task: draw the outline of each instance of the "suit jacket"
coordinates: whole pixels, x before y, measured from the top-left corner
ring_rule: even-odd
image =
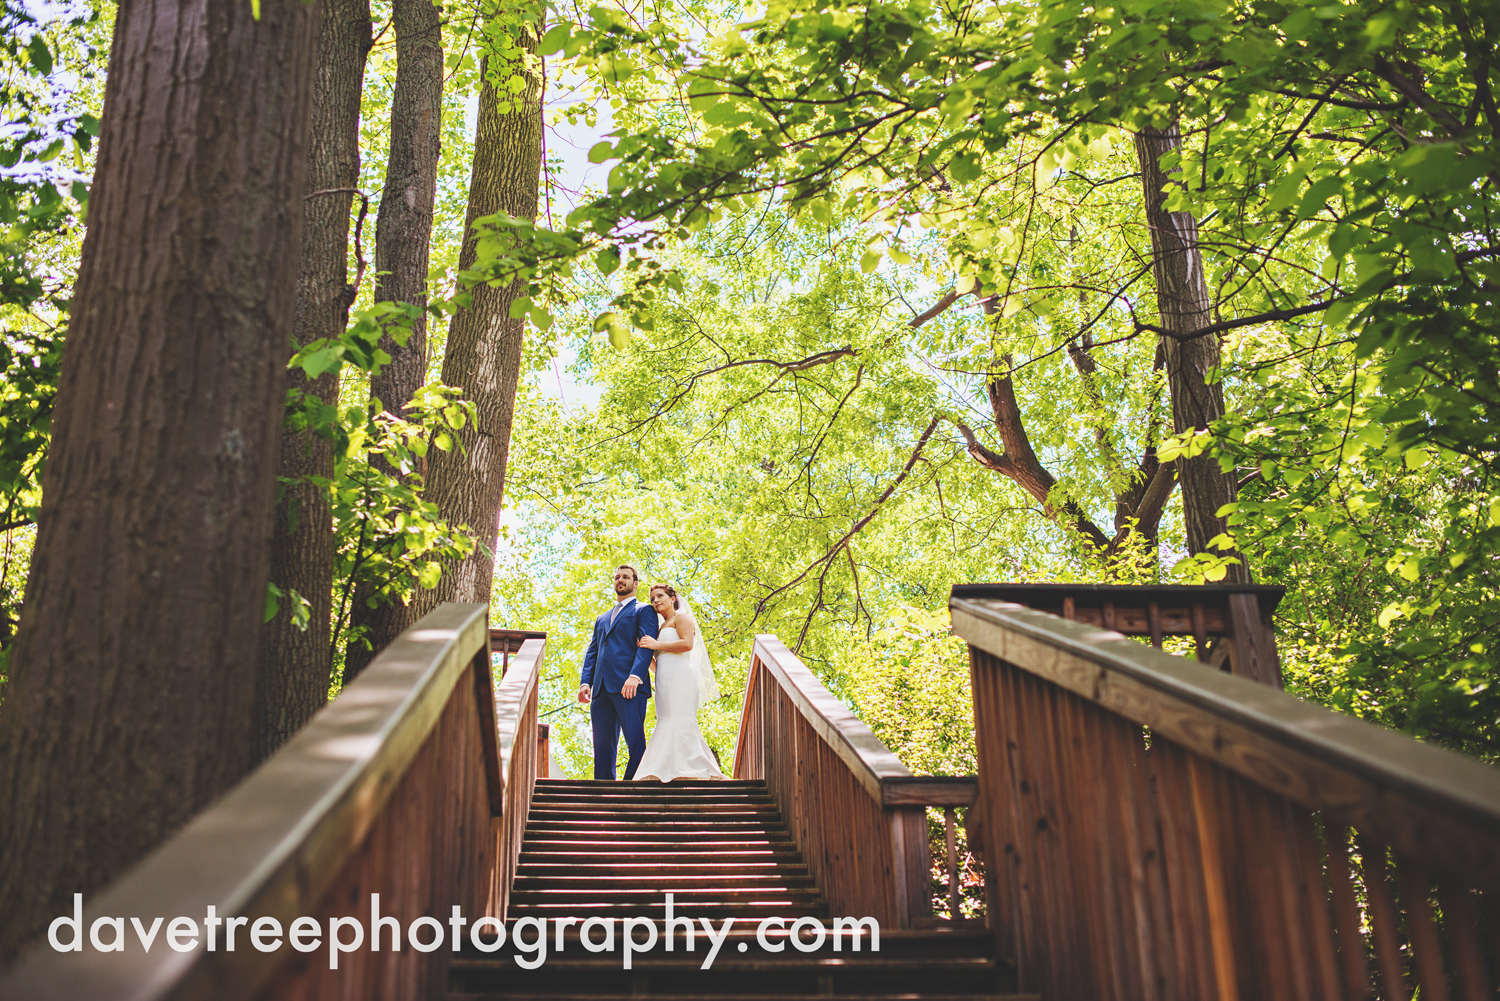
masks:
[[[636,697],[651,697],[649,665],[656,651],[636,646],[638,639],[645,636],[656,638],[658,634],[657,614],[649,604],[635,600],[622,609],[611,626],[610,619],[615,608],[608,609],[596,619],[591,640],[584,657],[580,684],[610,692],[620,692],[629,675],[634,674],[642,681]]]

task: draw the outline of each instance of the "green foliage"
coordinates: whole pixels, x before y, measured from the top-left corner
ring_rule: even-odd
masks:
[[[91,44],[98,14],[80,13],[70,19],[41,23],[24,7],[6,0],[0,7],[0,101],[8,123],[0,139],[0,319],[5,329],[0,338],[0,525],[0,531],[34,521],[40,502],[40,472],[49,436],[50,415],[60,366],[63,327],[71,297],[66,276],[55,271],[57,247],[73,243],[88,200],[84,158],[98,133],[99,123],[79,95],[100,68],[100,54]]]
[[[914,773],[926,775],[971,775],[977,772],[967,645],[949,632],[948,616],[908,607],[894,609],[886,624],[865,642],[851,645],[842,669],[850,678],[859,715]]]
[[[362,640],[349,625],[356,589],[371,606],[409,599],[416,587],[434,588],[441,577],[442,561],[461,559],[476,547],[467,526],[450,526],[441,518],[435,505],[422,499],[422,474],[429,447],[445,451],[462,446],[455,433],[475,418],[475,408],[457,389],[435,382],[419,389],[401,417],[380,408],[378,400],[342,409],[298,388],[289,390],[284,428],[293,432],[309,432],[333,444],[335,474],[331,480],[308,476],[305,480],[328,495],[335,537],[333,648],[336,662],[348,643]],[[345,367],[366,381],[392,359],[379,345],[387,336],[399,346],[406,342],[421,311],[411,304],[384,302],[354,312],[347,328],[337,337],[314,341],[297,350],[288,364],[312,379]],[[288,611],[299,628],[307,628],[307,599],[293,592],[288,596],[269,583],[265,618],[268,622],[279,612],[282,597],[291,598]]]
[[[88,201],[88,173],[99,126],[104,48],[110,18],[80,5],[48,10],[48,20],[12,0],[0,0],[0,105],[7,125],[0,132],[0,699],[11,641],[20,612],[40,498],[41,474],[46,455],[82,221]]]
[[[852,682],[856,710],[876,735],[917,775],[973,775],[978,773],[967,645],[950,631],[948,616],[907,607],[893,609],[887,624],[863,642],[850,645],[842,669]],[[980,917],[985,913],[983,866],[971,845],[969,831],[962,824],[970,811],[959,811],[956,846],[961,869],[961,916]],[[934,914],[948,915],[946,840],[942,810],[928,809],[929,843],[933,846],[932,863]]]
[[[1288,605],[1303,690],[1341,707],[1485,754],[1493,754],[1496,527],[1490,523],[1500,417],[1500,349],[1496,345],[1497,110],[1492,79],[1500,11],[1491,0],[1446,7],[1363,2],[1332,5],[1261,0],[1199,5],[1154,1],[1123,7],[995,2],[949,9],[914,0],[845,7],[803,0],[771,0],[751,21],[713,34],[636,21],[599,7],[543,41],[616,94],[656,101],[590,153],[614,164],[603,195],[573,211],[565,231],[535,243],[517,228],[505,267],[543,284],[586,254],[607,274],[624,251],[686,270],[674,249],[712,231],[718,218],[774,215],[847,236],[826,261],[873,276],[919,267],[929,287],[976,288],[998,307],[990,325],[948,324],[954,342],[935,352],[925,332],[903,339],[972,393],[974,376],[1004,368],[1045,384],[1025,405],[1041,409],[1038,449],[1060,467],[1058,487],[1091,511],[1132,468],[1122,457],[1159,443],[1160,397],[1150,395],[1150,336],[1159,333],[1131,134],[1147,127],[1182,131],[1166,207],[1196,218],[1217,334],[1227,339],[1222,383],[1232,415],[1203,443],[1249,482],[1224,545],[1250,553],[1260,577],[1301,589]],[[1103,359],[1088,410],[1124,419],[1069,425],[1055,412],[1080,396],[1058,391],[1059,358],[1071,345]],[[753,469],[766,444],[722,437],[697,384],[680,402],[709,423],[693,438]],[[830,580],[813,557],[747,575],[762,592]],[[631,355],[621,324],[662,326],[662,310],[622,309],[618,297],[592,325]],[[1224,561],[1210,552],[1176,566],[1185,579],[1214,579]],[[847,481],[855,494],[894,479],[890,463]],[[891,440],[867,425],[862,458],[880,455]],[[910,437],[929,398],[903,408]],[[777,543],[796,538],[802,523],[778,520]],[[777,431],[792,423],[756,403]],[[763,355],[788,360],[774,334]],[[801,592],[802,608],[819,608],[823,595]]]
[[[322,431],[333,436],[335,447],[335,478],[324,486],[329,489],[336,541],[335,582],[337,593],[333,633],[335,652],[363,638],[346,628],[355,588],[368,584],[368,605],[407,600],[417,587],[430,589],[438,585],[444,560],[459,560],[474,551],[475,543],[466,526],[449,526],[440,516],[436,505],[422,499],[420,473],[429,446],[448,451],[458,440],[452,433],[474,418],[473,404],[459,398],[459,390],[433,383],[420,389],[408,406],[409,419],[352,408]]]

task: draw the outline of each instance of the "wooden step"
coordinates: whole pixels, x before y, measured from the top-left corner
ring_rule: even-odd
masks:
[[[763,859],[746,862],[686,862],[675,864],[624,861],[568,864],[542,860],[523,859],[518,869],[518,876],[534,877],[555,876],[657,878],[719,877],[728,874],[754,875],[763,874],[777,878],[804,877],[811,875],[804,863]]]
[[[784,917],[790,922],[800,917],[809,916],[829,919],[826,906],[785,899],[770,899],[739,902],[700,902],[692,905],[691,918],[709,918],[718,922],[727,917],[762,919],[768,917]],[[659,900],[654,903],[633,902],[627,903],[588,902],[586,911],[577,903],[567,901],[513,903],[507,912],[513,917],[638,917],[651,918],[664,915],[665,905]]]
[[[731,802],[695,804],[690,807],[674,808],[669,804],[647,801],[635,803],[600,804],[594,803],[555,805],[542,803],[532,805],[528,819],[564,818],[581,820],[596,816],[613,818],[623,816],[646,818],[657,815],[667,818],[678,819],[684,816],[712,816],[717,819],[780,817],[779,809],[773,804],[739,803]]]
[[[847,962],[859,957],[880,957],[888,959],[916,959],[929,963],[978,958],[993,963],[993,939],[989,930],[953,934],[914,931],[892,928],[881,930],[879,952],[871,952],[868,928],[857,929],[861,947],[855,951],[852,935],[846,930],[841,937],[841,951],[832,953],[830,937],[821,954]],[[737,919],[726,934],[720,957],[765,955],[758,941],[760,919],[729,914]],[[581,920],[564,929],[565,955],[592,955],[578,946]],[[499,952],[479,953],[467,947],[461,955],[480,963],[502,960],[510,954],[511,946],[508,942]],[[697,946],[701,951],[707,948],[698,917],[705,916],[675,908],[676,917],[694,920]],[[785,941],[790,934],[789,921],[787,926],[768,928],[764,936],[773,943]],[[666,932],[664,914],[635,916],[650,918],[657,929],[659,941],[664,943]],[[775,955],[785,959],[801,956],[817,956],[821,953],[801,953],[789,948]],[[555,929],[548,921],[549,957],[554,955]],[[681,941],[684,935],[679,924],[673,934]],[[715,919],[716,934],[722,930],[722,919]],[[823,917],[824,926],[831,929],[832,917]],[[656,955],[669,956],[659,945]],[[547,914],[548,918],[575,916]],[[741,943],[747,946],[742,952],[738,947]],[[596,954],[608,958],[610,953]]]
[[[594,887],[587,890],[560,888],[553,890],[517,890],[511,893],[510,906],[571,906],[570,914],[593,914],[598,905],[613,908],[635,908],[644,916],[647,908],[662,909],[666,904],[666,892],[653,888],[638,890],[615,887]],[[672,890],[672,898],[679,912],[705,906],[782,905],[804,908],[818,905],[817,890],[794,890],[784,887],[757,887],[737,888],[715,887],[710,890]]]
[[[628,792],[670,789],[756,789],[764,791],[767,787],[764,780],[754,779],[736,780],[680,779],[667,783],[652,781],[619,781],[592,779],[584,780],[562,779],[537,779],[534,786],[537,791],[592,789],[610,789]]]
[[[609,861],[653,861],[658,864],[676,861],[686,864],[700,864],[712,861],[761,861],[770,860],[801,861],[801,853],[792,848],[747,848],[702,849],[702,851],[688,851],[664,849],[632,849],[577,851],[576,847],[565,849],[536,849],[523,847],[520,856],[520,863],[524,864],[534,860],[543,863],[605,863]]]
[[[764,790],[732,790],[726,791],[697,789],[661,790],[644,795],[638,792],[594,789],[590,790],[547,790],[539,789],[533,793],[533,801],[594,802],[617,802],[656,801],[680,803],[699,801],[706,802],[737,801],[774,802],[773,798]]]
[[[534,820],[528,822],[524,832],[526,837],[554,835],[608,835],[648,831],[687,836],[731,835],[736,833],[749,834],[771,834],[791,837],[790,831],[782,824],[770,824],[759,821],[728,821],[721,824],[707,825],[700,820],[685,818],[678,820],[646,821],[626,820],[600,820],[578,821]]]
[[[600,830],[585,827],[573,830],[526,831],[525,843],[539,845],[554,845],[558,843],[573,843],[637,845],[641,842],[686,843],[690,845],[719,845],[738,842],[756,845],[775,843],[779,845],[793,845],[792,836],[784,831],[688,831],[658,830],[649,827],[614,830]]]
[[[444,996],[447,1001],[540,1001],[635,1001],[654,995],[629,993],[615,994],[580,993],[576,994],[526,994],[504,991],[470,993],[449,991]],[[839,994],[836,1001],[1042,1001],[1039,994],[943,994],[914,992],[883,994]],[[828,1001],[829,995],[814,993],[798,994],[794,993],[744,994],[735,993],[729,996],[735,1001]],[[675,1001],[724,1001],[725,993],[684,994],[674,993],[669,996]]]
[[[534,875],[519,870],[513,885],[516,891],[540,889],[586,889],[598,887],[680,893],[688,890],[697,891],[728,887],[765,887],[811,888],[814,884],[810,875],[780,875],[774,872],[746,873],[736,871],[713,875],[674,875],[639,876],[606,874],[580,875]]]

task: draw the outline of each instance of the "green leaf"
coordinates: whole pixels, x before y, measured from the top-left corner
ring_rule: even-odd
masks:
[[[345,349],[340,345],[335,344],[319,350],[304,358],[298,363],[309,379],[316,379],[339,364]]]
[[[954,181],[958,183],[967,183],[980,177],[982,173],[982,166],[978,157],[969,153],[961,153],[953,158],[950,162],[950,173]]]
[[[613,273],[620,265],[621,255],[618,247],[610,246],[599,249],[595,256],[595,264],[602,275],[607,276]]]
[[[1300,191],[1305,172],[1304,168],[1296,168],[1287,176],[1277,183],[1272,190],[1270,199],[1266,206],[1266,212],[1277,212],[1289,207],[1295,202]]]
[[[425,589],[430,590],[436,587],[441,578],[442,570],[441,564],[435,561],[427,561],[419,571],[417,579],[419,584]]]
[[[45,41],[39,33],[32,36],[27,48],[29,59],[32,66],[40,75],[46,76],[52,72],[53,64],[53,57]]]
[[[552,55],[562,50],[567,43],[571,34],[572,24],[568,22],[563,22],[553,26],[544,34],[537,47],[537,53],[542,56]]]
[[[595,332],[607,331],[610,345],[618,350],[623,350],[628,343],[631,335],[630,327],[627,321],[620,313],[613,311],[605,311],[597,316],[592,326]]]
[[[602,141],[592,146],[588,155],[589,162],[596,164],[602,163],[612,157],[614,153],[614,145],[607,141]]]

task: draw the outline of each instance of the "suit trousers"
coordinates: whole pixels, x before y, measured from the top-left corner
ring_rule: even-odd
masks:
[[[617,747],[620,734],[624,733],[629,755],[624,775],[626,781],[632,780],[646,747],[644,727],[648,696],[640,693],[628,700],[620,693],[600,690],[591,698],[590,707],[594,754],[594,779],[616,780]]]

